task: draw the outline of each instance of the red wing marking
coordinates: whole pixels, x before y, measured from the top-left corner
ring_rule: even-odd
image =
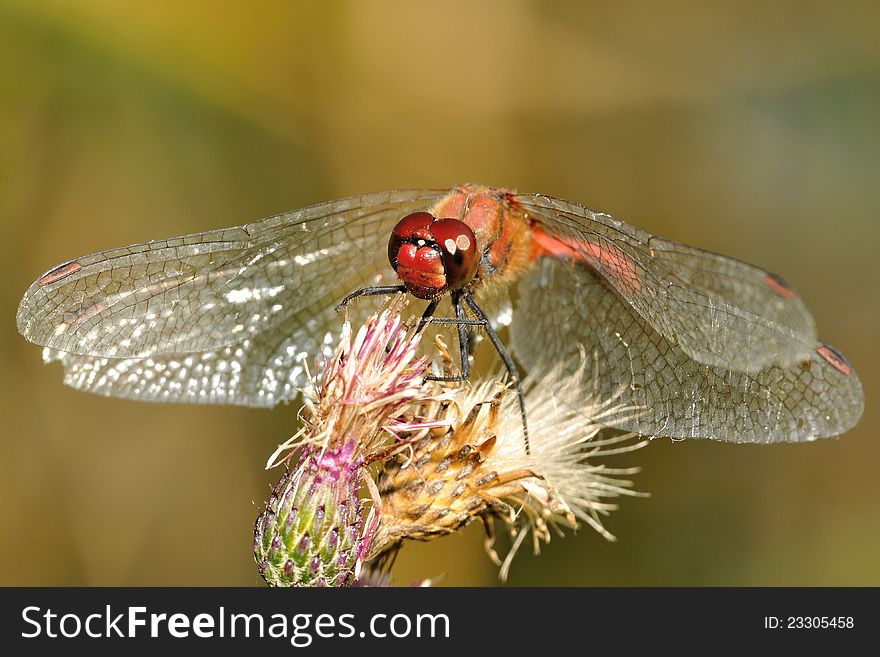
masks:
[[[44,286],[55,282],[81,269],[82,267],[77,261],[72,261],[55,267],[42,276],[38,281],[39,285]]]
[[[593,242],[563,238],[552,237],[533,225],[532,259],[544,256],[551,256],[556,258],[569,259],[581,262],[592,268],[623,282],[630,288],[638,288],[640,284],[640,275],[635,265],[621,250],[609,245],[602,246]]]
[[[782,279],[778,276],[774,274],[768,273],[765,277],[764,282],[776,293],[788,299],[793,299],[797,297],[797,293]]]
[[[74,329],[96,315],[108,308],[110,304],[105,300],[101,300],[90,305],[84,308],[77,313],[58,327],[55,331],[65,332],[69,329]]]
[[[849,376],[852,372],[852,368],[848,361],[844,358],[842,354],[829,345],[824,344],[816,350],[818,354],[834,367],[836,369],[846,376]]]

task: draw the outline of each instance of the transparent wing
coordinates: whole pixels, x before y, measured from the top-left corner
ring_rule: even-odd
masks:
[[[655,259],[660,261],[665,271],[676,277],[681,284],[702,292],[707,296],[715,295],[733,306],[787,328],[797,337],[806,341],[816,341],[816,330],[814,319],[794,289],[778,276],[747,263],[676,242],[654,237],[648,242]]]
[[[794,290],[778,276],[743,262],[657,237],[607,215],[594,212],[580,205],[542,195],[526,195],[516,197],[536,224],[536,229],[565,242],[665,339],[701,364],[756,374],[772,364],[784,366],[807,359],[816,341],[815,325],[809,312]]]
[[[65,368],[64,381],[69,386],[96,394],[155,402],[243,405],[254,407],[271,407],[280,402],[294,399],[304,384],[307,366],[313,373],[319,354],[328,355],[341,328],[343,315],[334,311],[340,298],[315,312],[304,324],[296,314],[290,315],[283,324],[230,345],[195,353],[159,355],[141,358],[104,358],[66,353],[46,347],[43,354],[45,362],[60,361]],[[356,317],[363,317],[376,306],[368,298],[349,309]]]
[[[789,365],[767,364],[757,372],[745,372],[698,363],[674,341],[666,338],[601,276],[592,269],[568,260],[541,257],[519,282],[511,331],[512,347],[517,357],[531,370],[542,370],[557,362],[577,363],[580,344],[586,351],[588,372],[582,379],[592,387],[597,381],[603,396],[617,396],[621,404],[643,407],[640,416],[620,419],[615,426],[642,434],[683,438],[709,438],[732,442],[768,443],[802,441],[843,433],[855,425],[863,410],[863,394],[859,378],[842,357],[817,341],[805,357]]]
[[[345,295],[360,287],[396,281],[384,255],[391,228],[404,214],[429,207],[443,192],[411,190],[366,195],[325,203],[239,227],[130,246],[80,258],[50,270],[30,287],[21,302],[17,317],[19,330],[27,339],[47,347],[43,357],[64,363],[66,383],[95,393],[158,401],[186,401],[267,406],[295,396],[306,354],[318,354],[329,331],[336,335],[341,318],[334,308]],[[355,303],[353,320],[375,308],[374,303]]]

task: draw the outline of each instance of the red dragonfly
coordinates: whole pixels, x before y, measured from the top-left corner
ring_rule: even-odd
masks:
[[[509,351],[498,341],[499,352],[533,372],[557,365],[577,369],[586,357],[585,395],[617,396],[620,403],[644,409],[611,424],[644,435],[759,443],[805,441],[843,433],[855,425],[863,410],[863,391],[855,370],[840,352],[818,340],[813,319],[794,289],[777,275],[739,261],[655,236],[610,216],[558,198],[465,184],[451,190],[387,191],[323,203],[240,226],[129,246],[82,257],[52,268],[29,287],[17,311],[18,330],[29,340],[45,346],[44,360],[63,362],[66,384],[95,393],[148,401],[212,403],[267,407],[295,398],[304,382],[305,361],[330,346],[338,325],[337,304],[357,293],[406,290],[428,301],[427,318],[448,298],[458,326],[484,323],[497,340],[493,327],[509,325]],[[376,306],[359,301],[349,305],[355,322]]]

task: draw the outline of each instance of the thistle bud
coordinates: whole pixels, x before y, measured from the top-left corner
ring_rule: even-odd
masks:
[[[374,530],[372,515],[365,521],[360,497],[363,475],[361,456],[354,453],[354,441],[340,448],[323,451],[317,446],[306,446],[302,451],[296,467],[285,472],[276,486],[263,512],[256,521],[254,533],[254,554],[260,573],[270,586],[344,586],[352,584],[356,579],[364,556],[369,548]]]

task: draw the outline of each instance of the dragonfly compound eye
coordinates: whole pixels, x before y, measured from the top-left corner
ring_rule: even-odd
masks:
[[[391,265],[410,293],[419,298],[432,299],[442,295],[447,289],[446,278],[441,250],[437,245],[432,230],[435,219],[429,212],[416,212],[403,218],[393,229],[388,246],[388,254]]]
[[[448,218],[436,220],[431,227],[434,239],[441,251],[448,289],[455,290],[463,288],[473,280],[479,264],[479,258],[475,236],[471,229],[464,223],[455,219]]]
[[[392,231],[388,246],[388,256],[392,267],[397,271],[398,265],[398,256],[401,246],[407,242],[415,243],[421,240],[425,242],[433,241],[431,226],[435,219],[429,212],[416,212],[406,216],[397,223]]]

